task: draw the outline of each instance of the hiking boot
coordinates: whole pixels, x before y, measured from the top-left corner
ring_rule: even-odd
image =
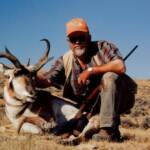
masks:
[[[86,139],[91,139],[93,135],[98,133],[99,132],[99,128],[91,128],[90,130],[86,131],[85,136]]]
[[[120,142],[121,140],[120,132],[118,128],[117,129],[113,129],[113,128],[108,127],[106,128],[101,128],[99,132],[99,133],[93,135],[92,138],[93,140],[98,141],[104,141],[105,140],[111,142]]]

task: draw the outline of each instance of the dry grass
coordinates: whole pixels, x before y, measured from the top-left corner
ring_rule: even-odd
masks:
[[[142,129],[126,129],[122,128],[121,131],[124,136],[126,139],[124,142],[120,143],[116,143],[100,142],[96,142],[90,141],[87,143],[83,143],[78,146],[73,146],[75,147],[69,146],[65,146],[57,144],[56,141],[55,141],[48,136],[44,135],[46,136],[37,135],[25,134],[18,135],[14,133],[1,133],[0,136],[0,150],[25,150],[40,150],[38,149],[46,150],[50,149],[51,150],[63,150],[61,149],[68,150],[90,150],[92,149],[109,150],[149,150],[150,146],[150,130],[147,130],[147,132],[143,131],[140,130]]]
[[[5,115],[3,103],[3,99],[0,99],[0,129],[1,127],[0,136],[0,150],[41,150],[39,149],[46,150],[92,150],[96,149],[103,150],[150,150],[150,100],[149,102],[150,96],[150,80],[136,80],[139,86],[138,88],[138,92],[136,98],[136,103],[134,109],[133,107],[132,113],[128,115],[124,115],[121,117],[122,123],[121,128],[121,132],[123,136],[124,140],[122,143],[116,143],[100,142],[88,141],[90,142],[81,143],[80,145],[72,147],[73,146],[65,146],[58,144],[57,145],[56,139],[53,138],[49,135],[44,135],[20,134],[21,135],[16,134],[13,130],[8,129],[7,131],[3,132],[2,127],[4,125],[9,124],[9,122]],[[0,75],[0,96],[2,93],[3,81],[2,83],[3,78]]]

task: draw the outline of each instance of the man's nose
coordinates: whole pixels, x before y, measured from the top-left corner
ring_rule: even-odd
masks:
[[[81,44],[80,40],[77,39],[75,43],[76,44]]]

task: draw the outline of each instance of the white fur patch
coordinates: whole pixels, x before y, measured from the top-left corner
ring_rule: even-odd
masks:
[[[7,86],[5,86],[4,89],[4,97],[5,101],[9,103],[10,104],[18,106],[16,105],[22,105],[22,101],[18,101],[12,97],[10,96],[9,91]]]
[[[23,77],[17,77],[19,78],[14,78],[12,82],[13,82],[14,90],[17,95],[21,98],[30,97],[32,97],[32,95],[27,91],[26,86],[27,86],[25,82]]]
[[[27,132],[37,134],[41,134],[42,132],[42,130],[38,127],[37,126],[30,123],[24,123],[21,129],[21,132]]]
[[[64,114],[66,119],[68,120],[74,117],[78,111],[78,109],[71,105],[68,105],[66,104],[62,106],[61,109],[62,112],[60,113]]]

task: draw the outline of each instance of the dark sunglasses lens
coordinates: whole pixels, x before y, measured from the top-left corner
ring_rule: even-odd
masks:
[[[70,37],[69,40],[71,43],[77,43],[75,42],[84,43],[85,41],[85,36],[78,36],[76,37]]]
[[[70,37],[69,40],[71,43],[76,43],[77,40],[76,37]]]

